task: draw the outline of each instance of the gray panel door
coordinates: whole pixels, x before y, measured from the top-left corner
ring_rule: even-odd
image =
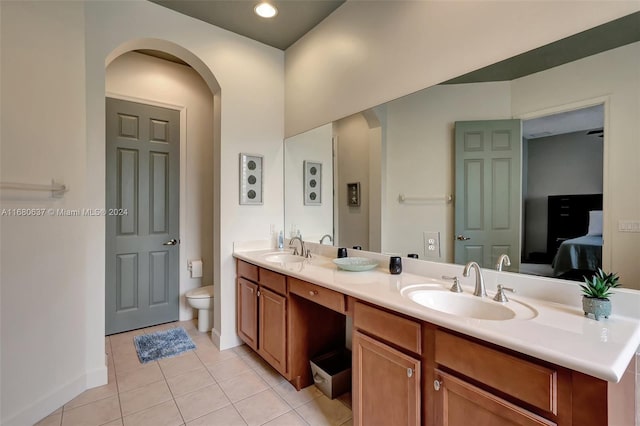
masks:
[[[106,102],[106,204],[107,208],[106,225],[106,335],[177,320],[179,313],[179,280],[178,276],[179,250],[179,111],[108,98]]]
[[[521,194],[521,151],[522,141],[520,120],[493,120],[455,122],[455,159],[456,181],[455,214],[455,263],[464,264],[470,261],[475,261],[483,267],[493,268],[500,254],[504,253],[509,255],[512,265],[506,270],[519,271],[520,251]]]

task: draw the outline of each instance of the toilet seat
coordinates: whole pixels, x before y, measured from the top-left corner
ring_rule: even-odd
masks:
[[[189,298],[199,299],[206,298],[210,298],[214,297],[213,290],[213,286],[211,285],[209,286],[205,286],[201,287],[191,290],[186,293],[186,297]]]

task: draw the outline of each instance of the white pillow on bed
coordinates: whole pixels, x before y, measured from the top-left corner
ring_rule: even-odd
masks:
[[[589,226],[587,236],[598,236],[602,235],[603,229],[602,210],[596,210],[592,211],[589,211]]]

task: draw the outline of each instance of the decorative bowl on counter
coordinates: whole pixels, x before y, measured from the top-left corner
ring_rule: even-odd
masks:
[[[337,258],[332,261],[339,267],[337,268],[348,271],[357,272],[365,271],[373,269],[378,266],[378,262],[374,260],[366,258],[360,257],[346,257],[342,258]]]

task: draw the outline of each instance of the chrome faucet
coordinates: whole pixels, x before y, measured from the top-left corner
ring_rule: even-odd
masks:
[[[481,271],[480,267],[477,262],[472,261],[467,263],[464,269],[463,274],[464,277],[470,277],[470,269],[475,268],[476,280],[475,287],[473,295],[480,297],[487,297],[487,295],[483,277]]]
[[[328,238],[330,242],[333,242],[332,237],[330,234],[324,234],[319,241],[320,244],[323,244],[325,238]]]
[[[302,236],[295,236],[290,239],[289,244],[289,248],[293,248],[293,255],[297,255],[309,257],[308,253],[305,249],[304,243],[301,237]],[[296,246],[292,243],[297,239],[300,243],[301,252],[299,253]]]
[[[498,259],[496,266],[496,270],[498,271],[502,271],[503,266],[511,266],[510,257],[506,254],[501,254]]]

